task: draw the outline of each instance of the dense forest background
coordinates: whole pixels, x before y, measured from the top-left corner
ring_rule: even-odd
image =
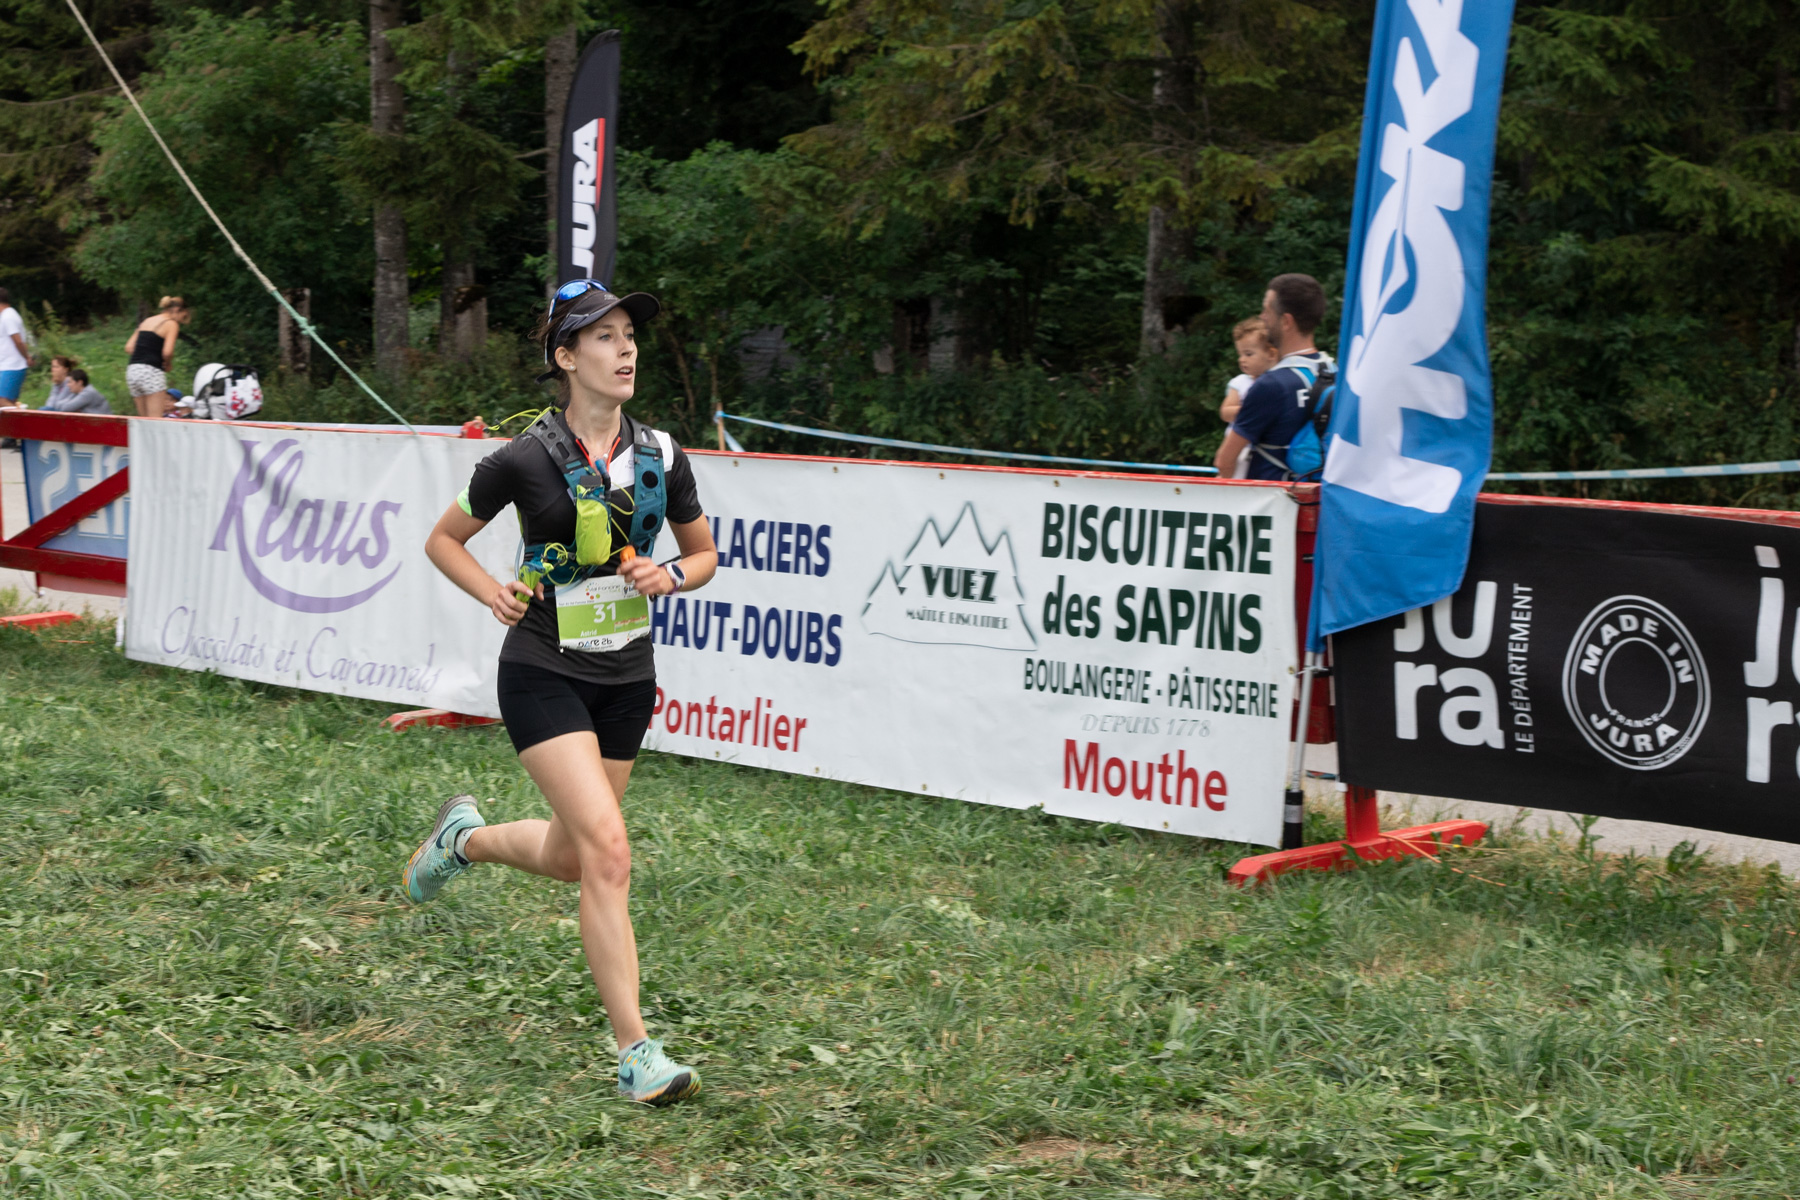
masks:
[[[1233,367],[1229,327],[1257,310],[1263,282],[1280,271],[1309,271],[1340,296],[1373,3],[1283,0],[326,0],[253,5],[243,0],[82,0],[83,10],[202,189],[278,285],[310,288],[314,321],[414,421],[496,419],[542,402],[527,334],[546,289],[546,88],[592,34],[623,30],[619,287],[657,292],[667,309],[646,345],[640,409],[689,443],[708,444],[713,406],[802,424],[961,445],[1159,461],[1207,461],[1223,430],[1215,411]],[[1493,210],[1489,329],[1497,386],[1496,469],[1560,469],[1800,457],[1800,146],[1793,74],[1800,61],[1800,5],[1790,0],[1520,0],[1508,67]],[[260,365],[277,414],[299,419],[382,419],[319,355],[304,375],[277,369],[275,311],[175,179],[60,2],[0,0],[0,276],[42,340],[134,319],[165,292],[194,302],[197,355]],[[407,304],[404,353],[375,361],[375,210],[404,214]],[[1606,486],[1589,494],[1787,506],[1797,485],[1780,477]],[[371,27],[393,49],[391,122],[371,121]],[[456,337],[456,310],[477,295],[485,306],[486,341]],[[816,440],[739,430],[751,448],[823,450]],[[1321,341],[1335,343],[1335,303]]]

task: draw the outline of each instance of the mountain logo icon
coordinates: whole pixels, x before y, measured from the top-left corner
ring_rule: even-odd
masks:
[[[865,631],[907,642],[981,646],[1009,650],[1032,650],[1038,642],[1025,617],[1024,595],[1009,534],[1003,531],[991,543],[983,533],[973,503],[965,503],[947,533],[930,517],[898,564],[888,560],[870,593],[860,617]]]

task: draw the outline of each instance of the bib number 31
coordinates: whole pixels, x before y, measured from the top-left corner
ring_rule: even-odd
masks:
[[[651,632],[649,599],[616,575],[590,578],[556,592],[557,617],[560,644],[565,648],[586,651],[613,651]]]

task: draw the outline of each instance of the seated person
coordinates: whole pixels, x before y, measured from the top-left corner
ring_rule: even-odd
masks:
[[[84,412],[110,415],[112,411],[109,403],[101,393],[91,385],[88,374],[81,368],[68,369],[63,386],[53,389],[50,397],[43,406],[43,411],[72,412]]]

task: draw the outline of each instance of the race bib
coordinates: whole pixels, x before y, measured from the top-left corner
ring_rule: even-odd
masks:
[[[557,621],[560,643],[564,648],[588,651],[613,651],[651,632],[649,600],[626,581],[616,576],[594,576],[570,586],[556,588]]]

